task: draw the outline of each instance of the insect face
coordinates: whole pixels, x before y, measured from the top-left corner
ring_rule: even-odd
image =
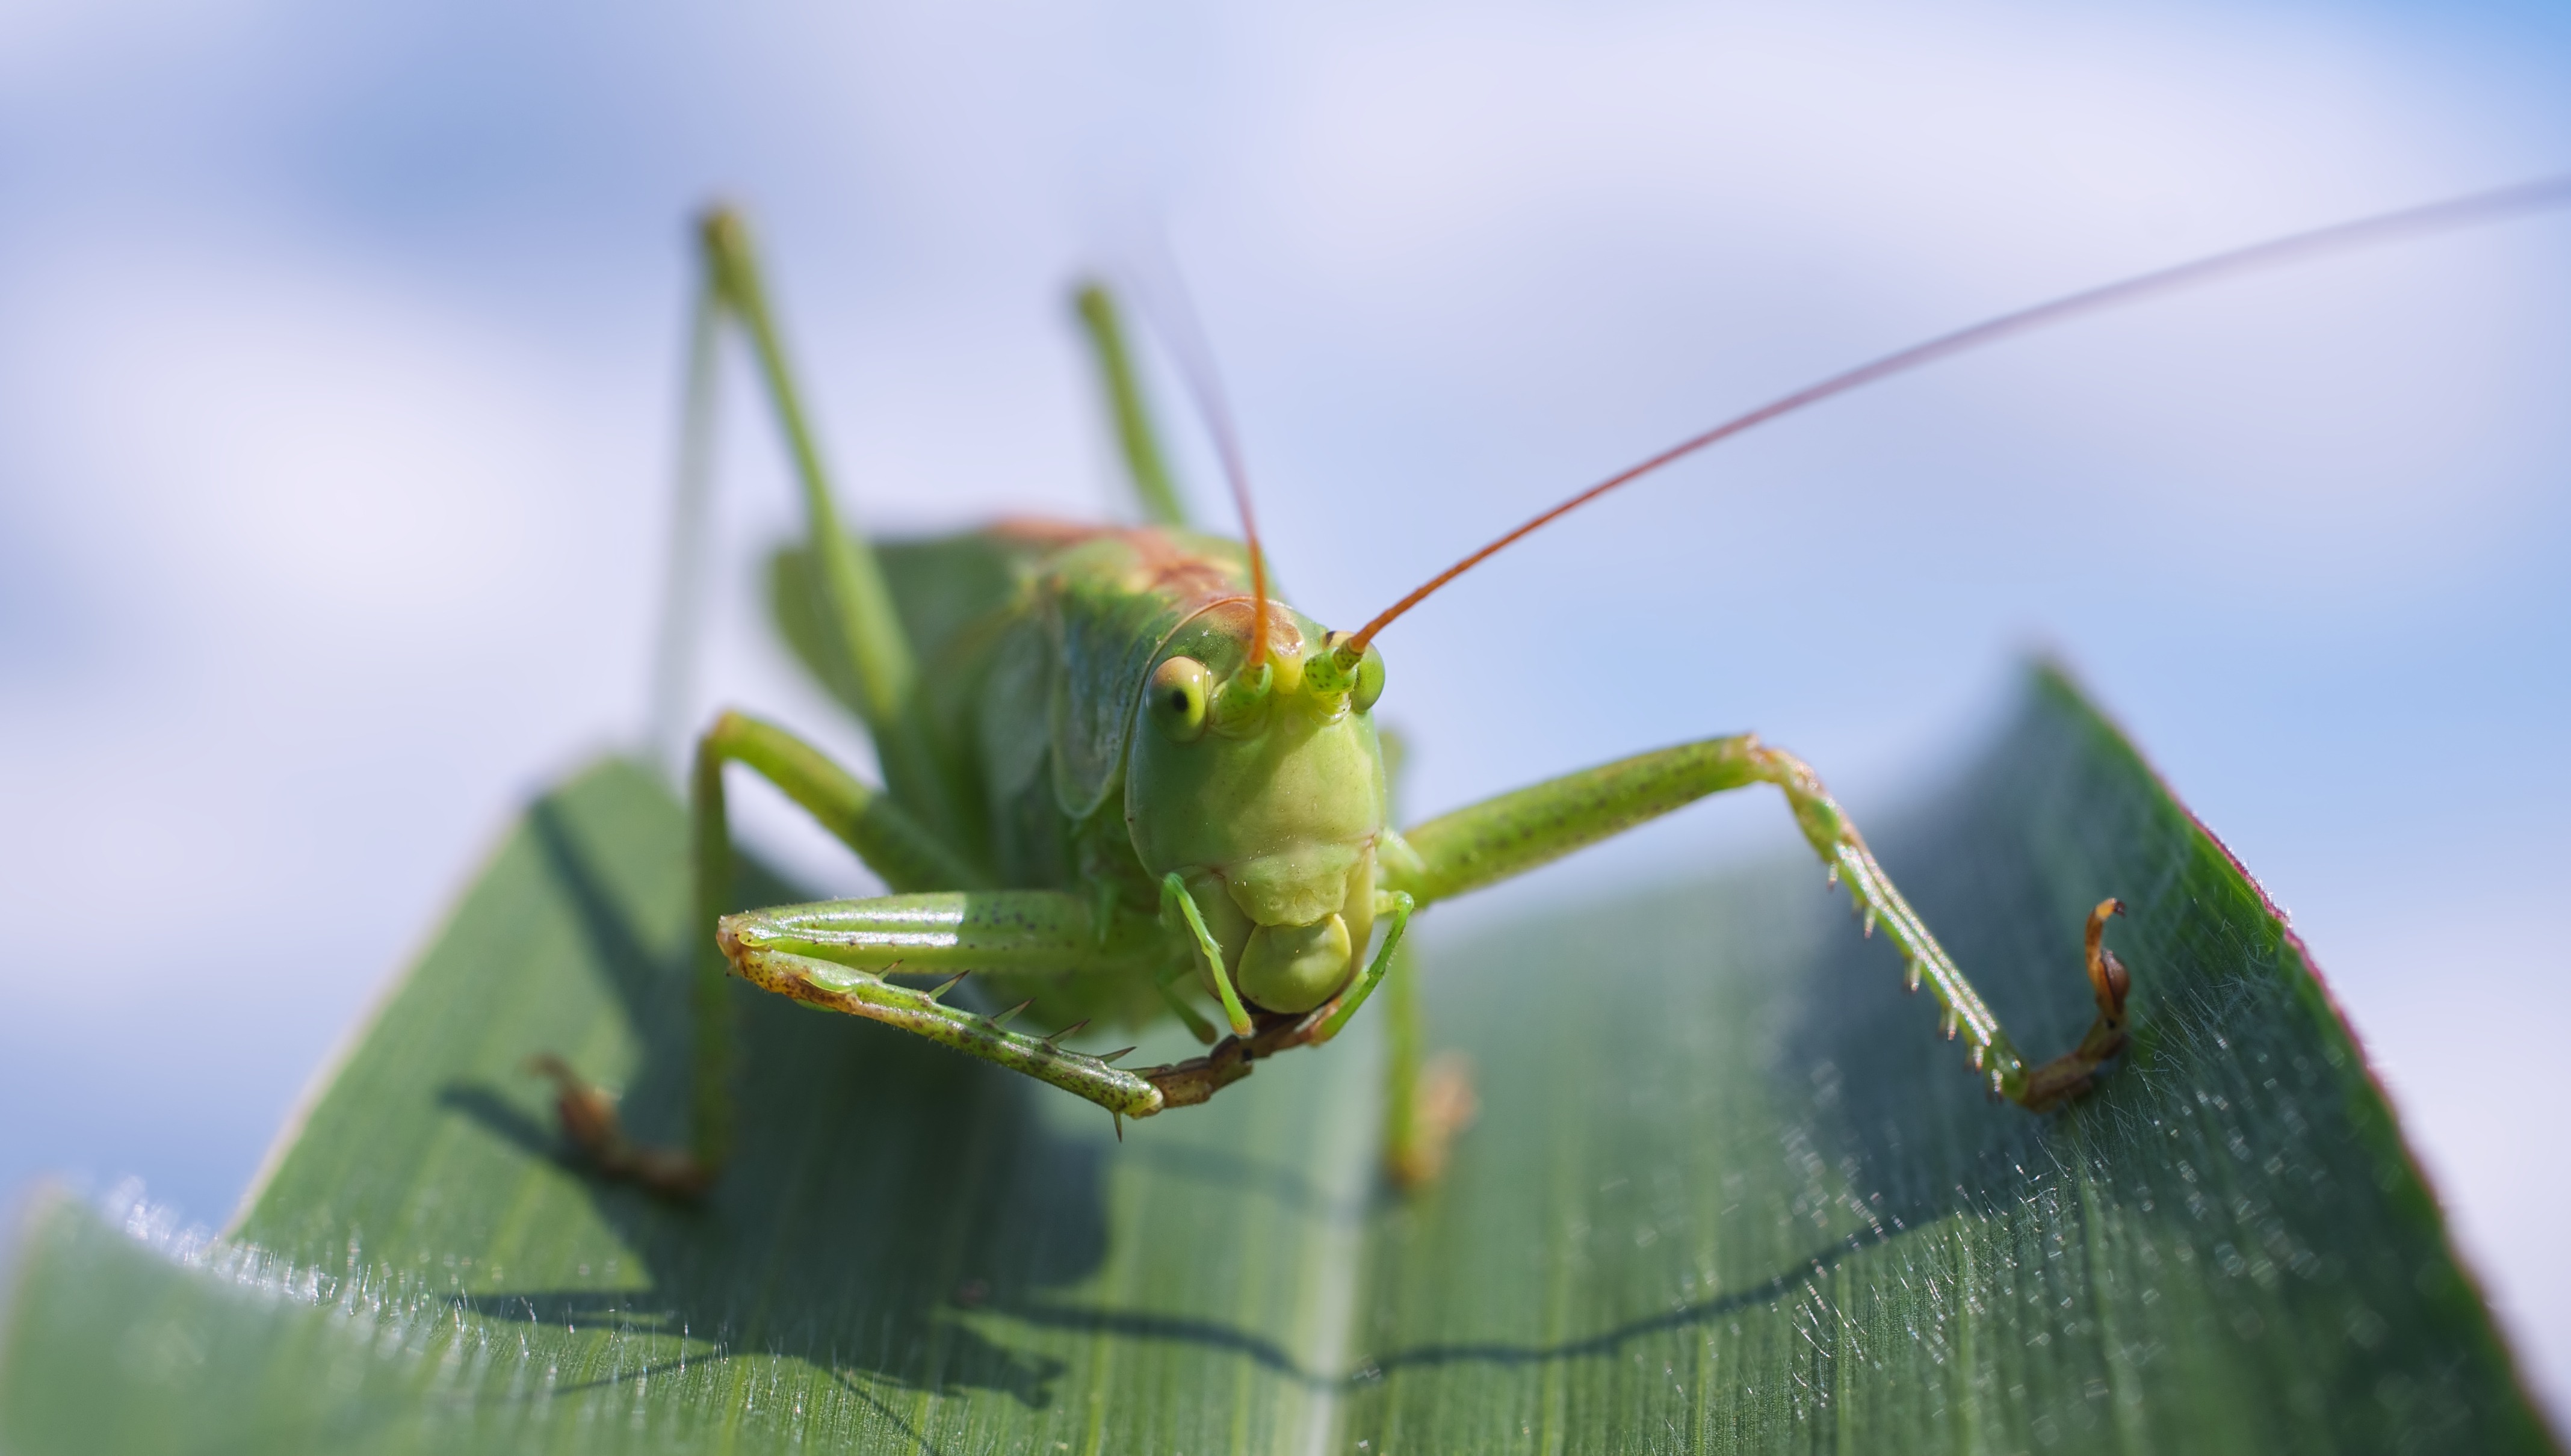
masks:
[[[1369,711],[1383,681],[1379,658],[1351,675],[1307,670],[1328,651],[1318,627],[1280,604],[1272,604],[1270,649],[1254,664],[1248,646],[1254,618],[1245,602],[1212,608],[1173,634],[1146,684],[1127,761],[1126,812],[1134,846],[1152,876],[1180,873],[1244,998],[1269,1011],[1296,1013],[1318,1006],[1354,977],[1373,926],[1374,846],[1386,819],[1383,766]]]

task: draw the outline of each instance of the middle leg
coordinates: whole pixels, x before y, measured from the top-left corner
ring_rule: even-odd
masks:
[[[531,1061],[530,1069],[554,1081],[559,1119],[569,1139],[599,1171],[671,1196],[693,1197],[713,1183],[730,1156],[735,1116],[732,1100],[733,1022],[727,956],[718,943],[717,922],[732,902],[732,851],[724,773],[736,762],[772,782],[896,890],[967,890],[984,884],[987,876],[886,795],[854,778],[815,748],[778,727],[736,713],[725,713],[700,740],[692,776],[694,903],[690,926],[690,994],[693,1030],[690,1136],[684,1149],[641,1144],[625,1134],[614,1095],[583,1079],[564,1060],[547,1052]]]

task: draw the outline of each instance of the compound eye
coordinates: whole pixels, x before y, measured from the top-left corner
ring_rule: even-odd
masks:
[[[1356,712],[1368,712],[1380,697],[1384,687],[1385,669],[1379,651],[1369,644],[1358,667],[1352,693],[1352,706]]]
[[[1190,742],[1201,736],[1206,726],[1209,675],[1203,663],[1179,655],[1165,660],[1155,668],[1147,692],[1148,714],[1164,734],[1175,742]]]

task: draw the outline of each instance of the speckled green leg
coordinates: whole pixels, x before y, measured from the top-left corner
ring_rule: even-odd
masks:
[[[1835,881],[1843,881],[1869,935],[1879,923],[1902,954],[1913,991],[1925,980],[1940,1005],[1946,1035],[1964,1034],[1969,1062],[1995,1092],[2034,1110],[2047,1108],[2086,1088],[2091,1074],[2123,1045],[2128,975],[2102,943],[2104,921],[2122,907],[2105,900],[2089,918],[2087,968],[2099,1014],[2075,1051],[2042,1066],[2028,1067],[1981,998],[1889,881],[1853,826],[1807,765],[1745,734],[1687,744],[1614,762],[1486,800],[1389,838],[1383,856],[1389,882],[1428,904],[1517,874],[1714,792],[1765,781],[1785,791],[1800,827]]]
[[[536,1059],[535,1069],[556,1083],[558,1109],[567,1135],[601,1171],[675,1196],[693,1196],[713,1180],[730,1156],[734,1123],[731,1076],[734,1037],[724,951],[718,946],[717,922],[731,902],[731,849],[723,769],[737,762],[771,780],[895,889],[962,888],[985,884],[985,876],[880,792],[856,780],[818,751],[782,728],[737,713],[726,713],[699,742],[692,778],[694,895],[691,990],[694,1037],[691,1145],[684,1151],[633,1143],[624,1133],[613,1098],[550,1054]]]

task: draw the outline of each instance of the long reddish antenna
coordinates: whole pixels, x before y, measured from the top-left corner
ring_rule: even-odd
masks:
[[[1253,639],[1242,672],[1255,672],[1265,660],[1269,649],[1271,611],[1263,548],[1258,531],[1241,450],[1216,386],[1212,386],[1205,408],[1242,522],[1250,564],[1254,602]]]
[[[2087,289],[1950,332],[1823,379],[1707,430],[1602,481],[1538,515],[1460,560],[1371,620],[1338,651],[1352,662],[1382,629],[1466,571],[1556,519],[1641,476],[1755,426],[1872,382],[2033,329],[2230,275],[2331,252],[2506,219],[2571,203],[2571,176],[2559,176],[2299,233]]]
[[[1254,673],[1268,657],[1271,616],[1264,552],[1257,528],[1244,459],[1219,374],[1174,259],[1163,249],[1162,270],[1170,281],[1169,297],[1155,300],[1147,290],[1143,301],[1169,344],[1213,440],[1240,515],[1250,562],[1254,603],[1253,639],[1242,672]]]

